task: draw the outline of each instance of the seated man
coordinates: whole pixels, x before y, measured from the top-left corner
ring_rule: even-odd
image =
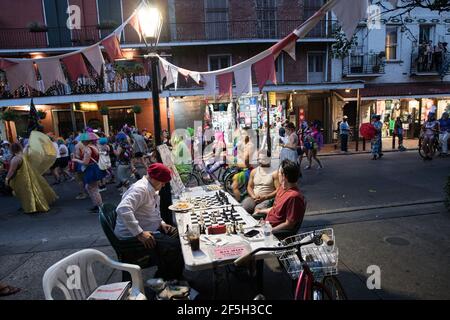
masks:
[[[162,220],[160,212],[160,199],[159,192],[171,179],[171,170],[159,162],[150,166],[147,171],[147,175],[132,185],[124,194],[121,201],[116,210],[117,214],[117,221],[114,233],[120,238],[135,237],[149,250],[149,254],[157,256],[158,270],[154,277],[161,277],[167,280],[176,279],[180,279],[182,275],[184,264],[177,229]]]
[[[296,231],[294,229],[299,227],[302,223],[306,208],[305,200],[299,189],[297,184],[300,172],[300,168],[299,165],[289,160],[282,160],[278,174],[280,183],[280,187],[276,195],[274,205],[272,208],[262,209],[255,209],[255,215],[266,214],[266,221],[269,221],[273,228],[273,232],[276,237],[277,231],[284,230],[289,230]]]
[[[267,155],[266,151],[260,151],[258,159],[259,167],[251,171],[247,188],[248,196],[243,200],[242,205],[243,207],[248,213],[253,214],[255,209],[261,209],[270,207],[273,198],[276,196],[279,185],[278,171],[273,172],[271,169],[271,160]]]
[[[241,152],[238,152],[237,161],[237,165],[241,170],[233,176],[232,189],[234,198],[238,201],[242,201],[241,200],[242,193],[244,193],[247,187],[250,178],[250,174],[252,169],[251,159],[254,151],[254,147],[250,140],[250,138],[247,134],[244,139],[244,144],[240,145],[240,146]]]

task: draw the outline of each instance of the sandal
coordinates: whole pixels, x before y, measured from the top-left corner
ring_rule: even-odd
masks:
[[[182,299],[188,297],[189,293],[189,287],[186,286],[168,285],[158,294],[158,298],[161,300]]]
[[[0,289],[0,297],[9,296],[9,295],[13,295],[21,291],[21,289],[19,288],[14,287],[7,285]]]

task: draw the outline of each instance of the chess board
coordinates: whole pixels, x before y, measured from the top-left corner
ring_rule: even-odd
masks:
[[[224,225],[227,223],[242,223],[245,228],[246,223],[244,219],[238,211],[237,211],[235,207],[233,212],[230,204],[229,206],[224,206],[224,208],[212,209],[207,210],[203,211],[197,211],[191,212],[190,216],[192,225],[198,225],[202,219],[206,228],[210,226],[217,225]]]
[[[218,191],[216,192],[210,192],[203,194],[205,195],[198,196],[191,198],[190,202],[194,205],[195,210],[215,208],[220,208],[232,205],[237,206],[240,204],[236,200],[226,193],[222,191]]]

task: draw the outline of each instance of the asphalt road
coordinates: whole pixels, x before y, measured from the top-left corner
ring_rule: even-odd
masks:
[[[450,259],[450,216],[441,202],[444,197],[443,185],[450,172],[450,158],[424,162],[418,157],[417,152],[388,153],[381,161],[371,161],[369,155],[334,156],[323,158],[325,170],[303,170],[304,176],[300,184],[308,203],[307,215],[303,224],[304,230],[333,226],[340,252],[339,263],[340,277],[351,299],[425,299],[436,298],[449,299]],[[79,249],[91,247],[104,251],[112,258],[116,258],[99,225],[98,217],[87,212],[90,205],[88,200],[75,200],[76,185],[72,182],[60,185],[55,188],[60,198],[48,214],[26,215],[19,211],[20,204],[13,198],[0,197],[0,280],[23,288],[23,292],[9,298],[22,299],[43,299],[42,276],[46,269],[58,260]],[[274,261],[267,261],[265,272],[265,293],[269,299],[290,299],[289,280]],[[257,292],[242,279],[245,275],[234,272],[228,284],[224,281],[219,294],[220,298],[249,299]],[[211,273],[186,273],[192,285],[207,299],[211,293]],[[373,265],[379,266],[381,271],[381,290],[368,290],[366,284],[368,267]],[[121,279],[119,273],[101,269],[99,273],[99,283]],[[106,202],[116,202],[120,200],[117,192],[111,184],[103,195]],[[152,270],[145,270],[144,277],[150,277]]]

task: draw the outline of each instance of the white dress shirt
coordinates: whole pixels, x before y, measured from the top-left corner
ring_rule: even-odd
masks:
[[[116,210],[117,216],[116,226],[114,232],[119,238],[134,237],[145,231],[154,232],[158,230],[162,221],[160,213],[160,198],[146,177],[144,177],[132,185],[124,194],[121,201]]]

